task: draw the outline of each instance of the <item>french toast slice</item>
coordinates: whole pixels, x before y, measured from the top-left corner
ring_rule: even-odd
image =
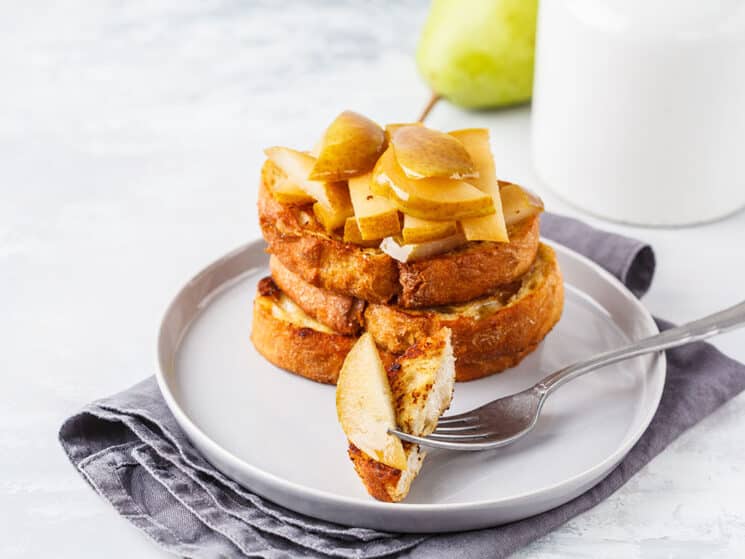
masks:
[[[349,446],[348,454],[357,473],[369,494],[377,500],[388,502],[401,502],[408,494],[412,481],[420,472],[426,453],[419,445],[406,442],[402,442],[407,461],[406,469],[402,470],[384,464],[375,460],[356,447],[352,442]]]
[[[429,337],[421,339],[387,367],[388,388],[367,381],[372,365],[356,356],[357,348],[353,349],[343,367],[337,388],[337,409],[342,427],[350,440],[348,453],[356,471],[370,495],[379,500],[391,502],[402,501],[408,493],[412,482],[419,472],[426,453],[419,445],[389,439],[377,446],[399,446],[403,455],[392,459],[390,450],[385,457],[370,441],[383,441],[372,432],[387,427],[380,422],[383,415],[392,415],[399,429],[418,436],[426,436],[433,432],[440,417],[450,406],[455,380],[454,359],[449,328],[442,328]],[[382,413],[372,402],[376,400],[379,408],[381,398],[389,398],[389,413]],[[375,345],[365,334],[358,343]],[[352,439],[358,441],[362,436],[362,443],[358,446]],[[366,447],[368,452],[361,450],[359,446]]]
[[[405,309],[395,306],[369,303],[364,307],[363,328],[370,332],[379,346],[393,354],[400,354],[420,339],[428,336],[445,326],[452,330],[452,341],[457,359],[455,370],[458,381],[468,381],[499,372],[516,365],[527,355],[531,353],[559,320],[563,307],[563,283],[555,253],[549,246],[541,244],[532,267],[522,278],[502,287],[495,293],[464,304],[435,307],[428,309]],[[283,276],[282,291],[311,317],[328,326],[347,320],[349,308],[359,309],[354,300],[310,285],[297,275],[284,268],[279,275]],[[344,300],[343,305],[335,302],[340,298]],[[313,296],[305,296],[309,290]],[[279,269],[276,265],[271,270]]]
[[[508,230],[510,243],[470,242],[449,252],[414,262],[399,262],[377,248],[367,248],[344,242],[342,236],[326,232],[315,217],[310,205],[280,203],[271,193],[273,185],[283,179],[283,172],[268,160],[263,166],[258,201],[259,220],[263,235],[269,246],[268,251],[279,259],[284,266],[314,286],[375,303],[394,303],[403,308],[417,308],[465,302],[484,295],[522,276],[530,267],[535,257],[539,242],[539,216],[533,216],[511,225]]]
[[[307,315],[284,294],[269,276],[259,281],[253,307],[253,320],[251,332],[251,340],[256,348],[268,361],[281,368],[317,382],[335,384],[343,362],[357,338],[338,333]]]
[[[350,335],[358,335],[363,328],[363,314],[365,306],[365,302],[350,296],[331,292],[312,285],[287,269],[276,256],[272,255],[269,260],[269,266],[272,278],[278,287],[306,313],[339,334]]]
[[[558,321],[562,313],[564,297],[562,277],[553,248],[541,243],[534,264],[523,277],[489,296],[462,304],[421,309],[404,309],[400,307],[369,303],[365,311],[365,327],[380,347],[395,354],[404,351],[418,340],[446,327],[452,329],[457,381],[465,381],[477,379],[517,365],[524,357],[533,351]]]

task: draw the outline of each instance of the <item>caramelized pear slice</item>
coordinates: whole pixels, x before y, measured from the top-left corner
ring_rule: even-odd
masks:
[[[307,178],[315,180],[339,181],[371,171],[384,148],[385,136],[383,129],[376,123],[360,114],[350,111],[343,111],[327,128],[321,141],[316,162]]]
[[[407,177],[414,179],[420,179],[434,177],[441,178],[460,179],[477,176],[477,171],[468,152],[461,142],[453,136],[419,125],[401,126],[393,130],[390,143],[394,150],[396,158]]]
[[[410,244],[421,243],[434,240],[453,235],[457,232],[457,223],[454,221],[437,221],[424,219],[405,214],[401,234],[403,240],[405,244]],[[484,219],[482,218],[471,218],[474,219]]]
[[[460,221],[461,226],[467,239],[471,241],[509,242],[509,238],[507,232],[504,217],[501,220],[494,215],[465,219]]]
[[[493,157],[491,152],[488,129],[472,129],[452,131],[450,134],[460,140],[470,155],[480,176],[468,180],[468,182],[491,196],[495,207],[495,214],[462,220],[461,224],[468,241],[484,241],[509,242],[508,235],[503,213],[499,189]]]
[[[408,126],[423,126],[422,122],[415,122],[411,123],[390,123],[385,126],[385,134],[387,143],[390,143],[392,135],[395,131],[403,127]]]
[[[379,247],[380,243],[380,239],[370,240],[363,240],[357,221],[355,217],[351,217],[346,220],[344,225],[343,242],[350,243],[367,248]]]
[[[540,213],[544,211],[544,204],[540,197],[528,190],[516,184],[504,181],[499,181],[500,192],[506,225],[510,225],[517,222]]]
[[[397,208],[385,197],[374,195],[371,189],[371,173],[349,179],[349,190],[355,217],[363,240],[374,240],[397,234],[401,228]]]
[[[319,221],[326,231],[330,233],[343,226],[348,218],[353,216],[353,210],[351,204],[348,206],[345,205],[337,208],[329,208],[317,201],[313,206],[313,211],[316,218]]]
[[[313,198],[295,184],[289,178],[283,177],[278,179],[270,186],[271,194],[281,203],[291,205],[304,205],[315,202]]]
[[[440,178],[433,178],[414,180],[407,177],[397,163],[393,150],[389,147],[379,159],[373,172],[372,188],[373,194],[386,197],[403,213],[424,219],[450,221],[492,214],[495,210],[492,197],[464,181]]]
[[[308,179],[308,175],[316,160],[309,154],[284,147],[271,147],[264,150],[267,157],[285,173],[291,181],[311,197],[331,210],[351,212],[351,204],[346,183],[338,182],[317,181]]]
[[[374,341],[370,333],[365,333],[358,340],[348,354],[343,364],[337,381],[336,394],[337,415],[343,431],[351,443],[374,460],[400,470],[406,470],[407,462],[402,443],[396,436],[389,434],[388,430],[397,428],[393,398],[387,375]]]

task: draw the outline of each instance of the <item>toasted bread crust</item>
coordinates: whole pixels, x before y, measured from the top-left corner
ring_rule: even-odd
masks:
[[[276,317],[272,312],[272,304],[276,302],[280,291],[270,278],[264,278],[260,283],[259,290],[254,301],[251,340],[258,351],[270,362],[284,369],[317,382],[335,384],[344,359],[356,341],[355,337],[323,332],[293,324]]]
[[[452,330],[452,341],[456,358],[456,381],[465,381],[477,379],[515,366],[526,356],[531,353],[559,320],[563,307],[563,282],[553,249],[541,244],[535,264],[521,280],[502,286],[498,292],[474,302],[464,304],[463,308],[484,302],[496,304],[497,310],[481,317],[462,312],[445,313],[449,309],[405,309],[388,305],[368,304],[364,312],[365,327],[374,337],[379,347],[393,354],[400,354],[422,338],[432,336],[445,325]],[[315,294],[318,298],[313,306],[324,307],[324,297],[334,297],[333,293],[319,289]],[[301,285],[302,281],[297,276],[289,285]],[[317,314],[309,313],[320,322],[325,322]]]
[[[534,261],[539,243],[539,217],[535,216],[515,224],[509,229],[510,243],[482,242],[471,243],[460,249],[424,260],[410,263],[398,263],[401,290],[397,304],[404,308],[417,308],[466,302],[489,293],[503,285],[514,281],[525,273]]]
[[[444,326],[452,330],[454,351],[456,358],[456,380],[461,381],[472,380],[501,371],[515,365],[534,349],[559,320],[563,306],[563,282],[554,251],[546,245],[541,245],[535,264],[524,278],[518,290],[510,295],[509,291],[502,294],[503,302],[496,295],[491,298],[497,305],[504,305],[484,316],[463,312],[446,313],[436,309],[424,310],[413,310],[384,305],[369,304],[365,312],[366,328],[373,336],[379,346],[393,353],[402,353],[417,340],[430,335]],[[481,302],[491,300],[485,297]]]
[[[418,445],[406,442],[402,442],[407,459],[407,468],[405,472],[378,462],[366,454],[350,442],[349,445],[348,454],[358,475],[365,486],[369,494],[378,500],[386,502],[400,502],[408,495],[411,484],[420,471],[426,452]]]
[[[276,256],[270,256],[269,266],[272,278],[279,288],[310,316],[328,326],[340,334],[349,335],[358,335],[362,329],[365,301],[348,296],[327,291],[312,285],[287,269]]]
[[[365,248],[343,241],[340,237],[327,234],[316,220],[310,207],[283,204],[271,197],[271,186],[281,172],[268,160],[263,167],[258,203],[259,220],[263,235],[269,246],[268,251],[276,256],[285,267],[315,286],[375,303],[389,303],[395,300],[402,308],[420,308],[429,306],[464,302],[491,292],[501,285],[515,280],[529,268],[535,256],[539,242],[539,217],[524,220],[509,229],[511,243],[476,242],[439,256],[412,263],[401,263],[376,248]]]
[[[317,382],[328,384],[336,384],[342,364],[358,337],[344,335],[334,332],[324,332],[288,322],[272,314],[272,307],[284,293],[270,276],[259,281],[254,301],[251,340],[257,350],[269,361],[275,365],[290,372]],[[396,356],[379,347],[379,354],[386,368],[393,364]]]
[[[259,194],[259,220],[263,235],[269,246],[268,251],[279,259],[285,267],[299,275],[312,285],[362,299],[382,303],[390,301],[398,291],[398,272],[394,261],[379,250],[360,247],[328,236],[320,227],[311,211],[302,206],[296,207],[280,204],[261,186]]]
[[[369,494],[376,499],[385,502],[394,502],[395,489],[398,484],[403,471],[391,467],[376,461],[370,457],[350,442],[349,445],[348,454],[358,475],[363,482]]]

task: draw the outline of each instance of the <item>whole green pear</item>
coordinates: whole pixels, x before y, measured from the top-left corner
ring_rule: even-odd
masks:
[[[434,0],[419,41],[416,57],[419,70],[434,92],[465,108],[482,108],[506,105],[529,100],[532,92],[537,0]]]

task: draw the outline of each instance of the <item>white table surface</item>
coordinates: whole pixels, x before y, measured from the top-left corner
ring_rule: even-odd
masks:
[[[258,235],[254,206],[262,148],[276,143],[308,148],[335,113],[350,107],[385,123],[414,119],[428,94],[416,73],[412,53],[426,7],[424,3],[261,2],[103,1],[93,2],[6,2],[0,8],[0,527],[1,557],[156,557],[164,555],[93,493],[68,463],[55,437],[62,420],[90,400],[123,389],[155,371],[155,333],[166,304],[186,279],[212,259]],[[613,497],[517,554],[522,557],[745,557],[745,396],[740,396],[681,437]],[[658,268],[654,285],[644,300],[651,312],[674,321],[690,320],[743,298],[745,213],[714,224],[687,229],[643,229],[600,223],[561,203],[533,174],[529,153],[529,109],[525,107],[489,113],[467,113],[443,103],[431,114],[430,125],[443,128],[490,126],[499,175],[531,186],[543,196],[548,207],[650,241],[657,252]],[[714,343],[732,356],[745,361],[745,332],[724,335]]]

